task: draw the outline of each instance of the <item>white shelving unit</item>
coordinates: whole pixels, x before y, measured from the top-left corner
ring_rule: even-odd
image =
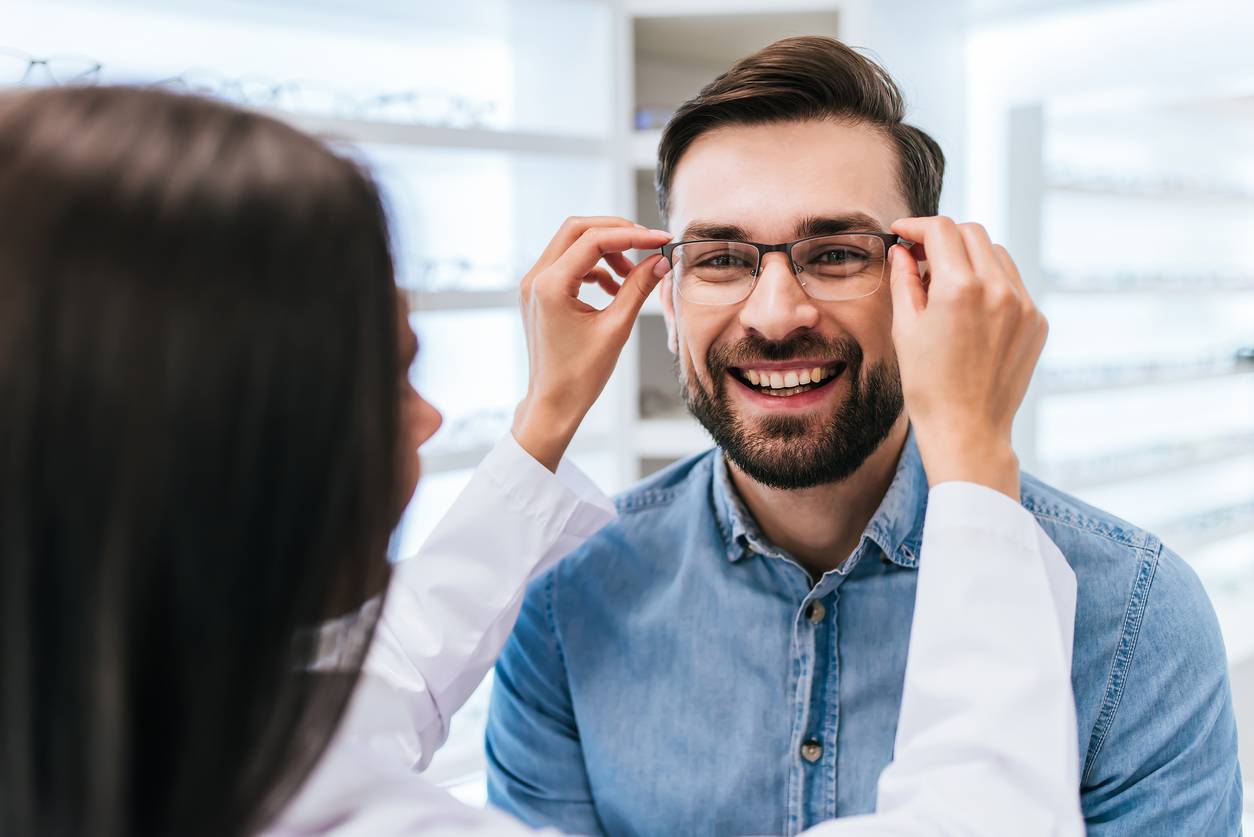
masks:
[[[1242,89],[1223,89],[1232,80],[1217,72],[1214,86],[1195,78],[1190,92],[1157,83],[1150,65],[1134,89],[1119,66],[1104,70],[1118,81],[1101,90],[1102,71],[1088,68],[1089,80],[1058,97],[1013,78],[1003,149],[1009,177],[1001,187],[1008,244],[1051,320],[1051,343],[1019,426],[1037,472],[1064,489],[1153,531],[1193,566],[1206,587],[1217,612],[1227,645],[1245,763],[1254,720],[1254,365],[1254,277],[1240,245],[1254,230],[1254,159],[1254,78]],[[1025,28],[1018,36],[999,31],[997,49],[1024,49],[1042,30]],[[1184,11],[1160,36],[1162,44],[1188,38],[1189,17]],[[1151,35],[1128,40],[1142,55],[1155,53]],[[1110,12],[1105,26],[1125,32],[1126,16]],[[1057,61],[1077,60],[1063,49]]]

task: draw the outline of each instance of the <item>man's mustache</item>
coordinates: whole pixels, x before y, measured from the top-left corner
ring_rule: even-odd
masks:
[[[861,365],[863,354],[860,344],[851,337],[828,338],[812,333],[803,333],[781,340],[767,340],[755,335],[748,335],[732,344],[711,347],[707,355],[707,367],[716,377],[729,369],[747,366],[756,361],[775,362],[804,358],[844,362],[851,370],[855,370]]]

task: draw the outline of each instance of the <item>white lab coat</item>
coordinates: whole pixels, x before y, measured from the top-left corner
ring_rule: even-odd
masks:
[[[1076,726],[1069,676],[1075,605],[1075,577],[1058,550],[1025,509],[990,488],[949,482],[930,491],[894,760],[879,778],[877,814],[830,821],[805,833],[825,837],[945,835],[1082,835]],[[466,807],[419,775],[447,735],[450,720],[493,665],[516,619],[527,584],[612,518],[614,508],[587,478],[566,462],[552,475],[507,436],[484,460],[459,498],[416,556],[398,564],[365,668],[344,724],[305,787],[267,834],[353,837],[400,835],[493,835],[536,834],[502,812]]]

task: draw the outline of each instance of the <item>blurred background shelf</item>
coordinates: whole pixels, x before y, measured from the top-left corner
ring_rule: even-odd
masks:
[[[661,129],[637,130],[632,133],[629,153],[632,166],[637,169],[651,172],[655,169],[657,161],[657,150],[660,142],[661,134]]]
[[[1142,448],[1118,450],[1105,455],[1084,457],[1067,461],[1043,463],[1040,472],[1041,478],[1074,491],[1092,486],[1142,478],[1162,477],[1184,469],[1230,460],[1235,457],[1254,455],[1254,430],[1189,441],[1170,441]]]
[[[1069,177],[1055,176],[1046,181],[1046,189],[1059,192],[1070,192],[1098,197],[1140,199],[1155,201],[1221,203],[1235,202],[1254,205],[1254,192],[1217,185],[1192,184],[1185,182],[1166,182],[1140,181],[1129,179],[1104,179],[1100,177]]]
[[[1219,378],[1249,377],[1254,371],[1254,361],[1231,359],[1170,364],[1118,365],[1073,369],[1044,369],[1037,373],[1042,395],[1070,395],[1109,391],[1114,389],[1163,386]]]
[[[397,145],[443,149],[455,148],[518,153],[576,156],[596,156],[610,153],[609,141],[605,138],[502,130],[483,128],[416,124],[401,122],[317,116],[270,110],[266,112],[307,132],[331,141],[358,144]]]
[[[710,447],[713,443],[708,434],[700,424],[686,414],[667,418],[643,419],[639,421],[635,441],[638,456],[645,459],[680,459]]]
[[[407,292],[407,298],[412,312],[448,311],[488,309],[517,309],[519,296],[517,289],[507,289],[487,291],[427,291],[412,289]]]
[[[1245,501],[1215,508],[1166,522],[1160,527],[1158,533],[1163,542],[1187,557],[1211,544],[1229,540],[1239,535],[1254,532],[1254,501]],[[1250,556],[1251,566],[1254,567],[1254,556]]]
[[[1047,271],[1043,286],[1046,293],[1055,294],[1107,295],[1130,294],[1221,294],[1254,292],[1254,275],[1200,276],[1195,277],[1162,275],[1128,276],[1097,275],[1065,277]]]

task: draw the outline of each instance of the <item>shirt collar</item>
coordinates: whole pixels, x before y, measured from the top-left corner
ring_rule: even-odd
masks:
[[[835,571],[842,575],[850,572],[872,542],[890,562],[904,568],[916,568],[919,558],[927,499],[928,487],[912,429],[902,451],[893,480],[866,529],[854,554]],[[788,558],[786,554],[767,540],[735,488],[723,452],[717,449],[713,465],[713,494],[715,514],[726,544],[728,561],[737,562],[753,551],[771,557]]]

